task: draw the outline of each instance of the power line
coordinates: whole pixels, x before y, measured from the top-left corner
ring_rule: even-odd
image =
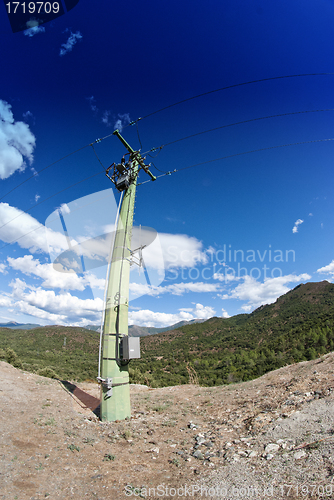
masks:
[[[334,138],[329,138],[325,139],[321,139],[291,143],[280,145],[267,147],[234,154],[209,160],[184,167],[167,172],[157,177],[158,179],[167,175],[171,175],[174,173],[206,164],[235,157],[253,153],[269,150],[281,148],[291,146],[308,144],[315,143],[334,141]],[[38,229],[45,227],[42,223],[40,226],[34,229],[14,240],[5,244],[5,245],[0,248],[0,250],[16,242],[20,239],[28,235]],[[137,184],[139,186],[153,181],[148,180]],[[104,172],[100,172],[91,176],[92,177]],[[83,181],[89,179],[90,177],[77,183],[78,184]],[[60,192],[64,191],[70,188],[66,188]],[[52,195],[51,197],[47,198],[48,199],[56,195]],[[26,212],[23,212],[21,215]]]
[[[140,149],[142,149],[142,145],[139,132],[138,123],[139,122],[136,122],[136,126],[138,139],[140,145]]]
[[[9,194],[11,193],[19,187],[31,179],[37,176],[38,176],[38,174],[54,165],[59,162],[74,154],[91,145],[92,144],[88,144],[88,145],[82,147],[72,152],[57,160],[45,167],[36,172],[31,176],[23,181],[0,198],[0,200],[1,200]]]
[[[0,225],[0,229],[1,229],[14,220],[15,220],[19,217],[25,213],[27,213],[37,206],[41,204],[59,194],[77,185],[98,175],[102,173],[101,171],[97,173],[83,179],[65,188],[37,203],[31,207],[7,222],[1,226]],[[104,169],[105,174],[106,170],[95,151],[93,144],[89,144],[91,145],[97,159]]]
[[[107,170],[102,163],[100,159],[95,150],[93,142],[92,144],[89,145],[91,146],[96,157],[98,161],[104,169],[105,173]]]
[[[151,163],[157,171],[161,172],[165,174],[168,174],[168,172],[161,170],[158,168],[156,166],[152,161]]]
[[[251,84],[282,79],[291,78],[303,77],[310,76],[319,76],[334,75],[334,73],[308,73],[306,74],[302,74],[288,75],[259,79],[240,83],[234,84],[216,89],[199,94],[182,100],[166,106],[137,119],[125,127],[132,125],[140,120],[147,118],[153,115],[161,112],[165,110],[176,106],[183,103],[211,94],[224,90],[243,86]]]
[[[333,75],[334,73],[309,73],[305,74],[286,75],[261,79],[244,82],[223,87],[202,93],[182,100],[166,106],[148,114],[143,117],[140,117],[123,127],[123,129],[136,124],[141,120],[183,103],[189,101],[224,90],[267,81],[271,81],[289,78],[293,78],[311,76],[326,76]],[[98,143],[114,135],[112,133],[97,139],[95,141],[84,146],[60,158],[36,172],[31,176],[23,181],[5,194],[0,199],[1,200],[14,191],[19,187],[31,179],[35,177],[40,173],[66,158],[90,146],[92,146],[96,155],[93,145]],[[138,133],[139,142],[140,140],[138,131]],[[98,158],[99,162],[102,164]]]
[[[188,139],[210,132],[216,131],[217,130],[234,126],[247,123],[273,118],[292,115],[311,113],[321,112],[328,111],[334,111],[334,108],[327,108],[329,109],[310,110],[290,112],[262,117],[255,118],[233,123],[231,124],[224,125],[193,134],[170,142],[160,146],[161,147],[153,148],[149,151],[156,150],[160,150],[165,147],[182,141]]]
[[[157,148],[153,148],[149,151],[159,150],[158,155],[163,148],[181,141],[188,139],[214,131],[225,128],[242,124],[278,117],[301,114],[329,111],[334,111],[334,108],[329,108],[327,109],[298,111],[266,116],[267,117],[259,117],[229,124],[224,125],[193,134],[167,143]],[[89,144],[89,145],[82,147],[47,166],[40,170],[40,171],[24,181],[15,188],[12,191],[42,171],[45,170],[56,163],[81,150],[89,146],[91,146],[97,159],[105,171],[106,170],[95,150],[94,143]],[[99,173],[89,177],[70,186],[54,194],[33,206],[5,224],[0,227],[0,229],[8,224],[24,213],[26,213],[37,206],[60,193],[72,187],[101,173],[100,171]],[[160,172],[166,175],[171,173],[159,169],[152,161],[152,165]],[[141,146],[142,146],[139,135],[138,124],[136,124],[137,128],[138,138]],[[104,139],[97,139],[95,142],[96,144]],[[279,147],[283,147],[288,145],[276,146]],[[229,158],[227,156],[221,159]],[[239,153],[243,155],[247,153]],[[188,169],[192,167],[184,167]],[[105,137],[111,137],[109,135]],[[293,144],[299,144],[298,142]],[[255,151],[261,151],[260,149]],[[143,154],[149,154],[148,152]],[[180,169],[174,171],[179,171]],[[5,196],[5,194],[1,199]]]
[[[175,169],[157,177],[157,179],[165,176],[166,175],[171,175],[174,173],[199,166],[210,163],[235,157],[258,152],[275,149],[291,146],[309,144],[314,143],[334,141],[334,138],[328,138],[326,139],[322,139],[306,141],[297,142],[274,146],[267,147],[234,154],[209,160],[191,165],[186,167],[178,168],[180,169]],[[142,185],[152,181],[148,180],[137,185]]]

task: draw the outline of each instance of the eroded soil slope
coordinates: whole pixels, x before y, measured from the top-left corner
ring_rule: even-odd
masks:
[[[124,422],[101,423],[93,412],[59,382],[18,370],[4,362],[0,362],[0,424],[1,432],[0,455],[0,499],[43,499],[121,499],[134,497],[163,498],[181,497],[210,498],[334,498],[334,379],[333,352],[319,359],[282,368],[253,381],[215,388],[202,388],[191,385],[157,389],[135,386],[131,388],[132,418]],[[78,384],[81,390],[99,398],[98,386],[94,384]]]

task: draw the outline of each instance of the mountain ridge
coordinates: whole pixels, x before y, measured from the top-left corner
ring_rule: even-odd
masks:
[[[319,283],[308,283],[299,285],[279,298],[272,304],[264,305],[249,314],[244,313],[228,318],[213,317],[206,321],[183,325],[179,328],[141,337],[141,359],[131,361],[129,366],[130,382],[157,387],[187,383],[191,377],[201,385],[211,386],[253,379],[267,372],[295,362],[311,360],[334,350],[334,284],[324,281]],[[69,380],[95,379],[97,373],[99,336],[96,332],[77,327],[57,326],[37,327],[30,330],[0,328],[0,359],[10,359],[25,370],[55,376]],[[8,349],[16,352],[10,354]]]

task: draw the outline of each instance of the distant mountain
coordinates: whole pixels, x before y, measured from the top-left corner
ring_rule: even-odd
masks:
[[[40,327],[42,325],[36,324],[21,324],[14,321],[9,321],[11,322],[0,324],[0,327],[2,327],[14,329],[23,329],[28,330]]]
[[[86,325],[82,328],[88,329],[87,330],[99,332],[100,330],[100,325]]]
[[[203,322],[207,320],[201,319],[195,319],[188,321],[182,321],[170,326],[162,328],[148,327],[143,327],[135,325],[130,325],[129,328],[129,333],[128,331],[130,337],[142,337],[155,334],[180,328],[185,325]],[[15,329],[21,329],[28,330],[42,327],[38,324],[21,324],[14,321],[11,321],[7,323],[0,323],[0,327]],[[100,332],[100,325],[86,325],[82,328],[92,331]],[[52,325],[59,328],[63,325]]]
[[[148,327],[143,327],[135,325],[130,325],[128,328],[128,333],[130,337],[143,337],[177,329],[182,327],[186,325],[190,325],[196,323],[201,323],[207,320],[202,319],[195,319],[188,321],[181,321],[173,325],[166,327],[162,328]]]
[[[195,319],[188,321],[181,321],[173,325],[162,328],[149,327],[145,327],[134,325],[130,325],[128,328],[128,333],[130,337],[142,337],[150,335],[154,335],[160,333],[180,328],[185,325],[188,325],[196,323],[201,323],[207,320],[201,319]],[[87,325],[83,328],[99,332],[100,330],[100,325]]]

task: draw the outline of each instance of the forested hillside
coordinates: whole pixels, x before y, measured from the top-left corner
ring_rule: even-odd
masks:
[[[155,386],[185,383],[191,378],[197,378],[200,384],[211,386],[254,378],[279,367],[296,362],[313,359],[327,352],[334,350],[334,285],[325,281],[318,283],[309,283],[299,286],[279,298],[274,304],[262,306],[250,314],[241,314],[228,319],[220,318],[213,318],[203,323],[186,326],[174,331],[143,338],[141,342],[142,350],[142,359],[131,363],[131,372],[134,379]]]
[[[262,306],[250,314],[242,314],[229,318],[212,318],[205,322],[186,325],[174,330],[141,337],[141,359],[131,361],[129,368],[131,382],[146,384],[153,387],[184,384],[190,381],[208,386],[219,385],[242,380],[248,380],[285,365],[305,360],[310,360],[334,350],[334,284],[324,282],[303,284],[279,298],[274,304]],[[97,374],[99,333],[82,328],[51,326],[25,330],[0,328],[0,359],[4,359],[16,366],[42,375],[72,380],[96,379]]]

